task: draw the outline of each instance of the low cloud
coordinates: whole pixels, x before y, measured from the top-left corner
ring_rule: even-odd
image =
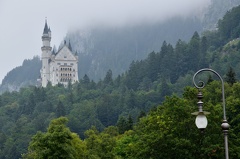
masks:
[[[17,66],[21,65],[24,59],[32,58],[35,55],[41,55],[41,39],[45,18],[46,16],[52,30],[52,44],[59,45],[69,29],[96,26],[118,26],[133,25],[141,23],[151,23],[160,22],[175,16],[185,16],[192,15],[199,16],[204,8],[205,8],[209,5],[211,0],[167,0],[105,0],[70,0],[66,1],[50,0],[33,1],[31,0],[0,0],[0,17],[1,21],[0,30],[0,48],[1,52],[0,71],[0,80],[5,76],[8,71]]]

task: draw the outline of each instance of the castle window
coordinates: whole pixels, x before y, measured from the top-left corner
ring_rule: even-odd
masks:
[[[64,66],[67,66],[67,63],[64,63]]]
[[[74,65],[72,62],[71,65]]]
[[[56,63],[59,65],[61,65],[61,63]]]
[[[58,76],[58,74],[55,75]]]
[[[67,58],[67,56],[64,56],[64,58]]]

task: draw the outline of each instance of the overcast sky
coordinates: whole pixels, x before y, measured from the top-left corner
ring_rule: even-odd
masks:
[[[143,23],[150,23],[162,21],[177,15],[183,16],[194,15],[199,15],[200,12],[210,4],[210,0],[64,0],[0,0],[0,56],[1,54],[0,63],[0,83],[6,74],[14,68],[21,65],[24,59],[32,59],[33,56],[37,55],[41,56],[41,47],[42,43],[41,38],[46,17],[52,32],[52,39],[51,46],[56,45],[57,48],[65,36],[68,30],[79,28],[87,28],[93,26],[122,26],[131,24],[131,25]]]

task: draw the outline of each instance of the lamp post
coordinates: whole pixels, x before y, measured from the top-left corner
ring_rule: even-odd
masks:
[[[222,77],[215,71],[209,68],[203,68],[205,69],[201,69],[194,74],[193,79],[193,83],[196,88],[199,89],[198,98],[199,99],[198,104],[199,111],[197,112],[192,113],[193,115],[197,115],[196,120],[195,122],[197,127],[201,130],[204,130],[207,126],[207,120],[206,115],[211,113],[203,111],[203,102],[201,101],[203,97],[203,96],[200,90],[203,88],[204,88],[205,84],[203,81],[199,81],[198,84],[202,84],[200,86],[195,83],[195,77],[200,73],[205,71],[206,72],[211,72],[218,76],[221,81],[222,85],[222,97],[223,115],[223,120],[221,125],[224,136],[225,154],[225,158],[228,159],[229,159],[228,148],[228,131],[230,126],[227,121],[226,117],[225,102],[224,87],[224,83]]]

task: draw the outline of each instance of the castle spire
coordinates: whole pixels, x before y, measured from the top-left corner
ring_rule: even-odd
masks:
[[[44,29],[43,34],[48,34],[49,29],[47,23],[47,18],[45,18],[45,25]]]

